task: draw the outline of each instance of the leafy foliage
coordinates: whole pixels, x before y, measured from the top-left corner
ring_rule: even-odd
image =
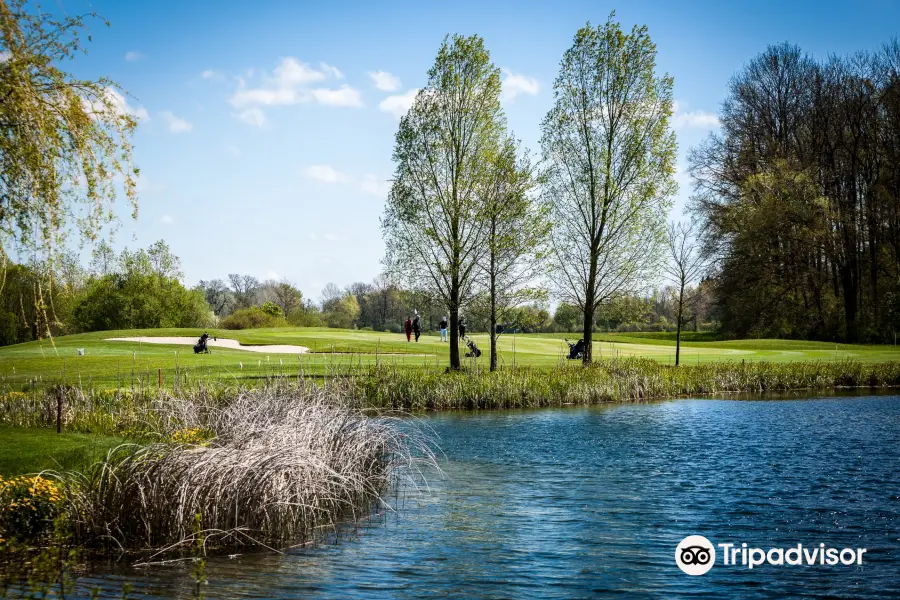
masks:
[[[675,191],[675,138],[668,125],[672,112],[672,77],[656,75],[656,48],[644,27],[636,27],[627,35],[611,17],[604,25],[594,28],[588,24],[576,33],[573,45],[564,55],[554,87],[554,104],[542,123],[542,145],[546,167],[544,193],[554,225],[552,239],[554,264],[550,274],[560,298],[583,309],[583,336],[588,348],[583,360],[590,363],[594,314],[597,306],[620,294],[637,292],[655,275],[665,220]]]
[[[125,96],[112,81],[105,79],[91,80],[79,79],[61,69],[61,65],[83,51],[84,16],[58,18],[25,0],[0,0],[0,52],[5,58],[0,64],[0,195],[0,257],[4,265],[11,245],[50,254],[63,245],[67,232],[74,230],[93,240],[101,227],[114,219],[113,209],[119,183],[136,217],[137,203],[136,183],[138,171],[132,163],[130,138],[139,121],[128,109]]]
[[[394,148],[395,178],[382,221],[387,249],[387,262],[392,273],[414,287],[427,289],[440,298],[449,311],[451,368],[460,368],[458,333],[459,310],[472,298],[475,291],[479,252],[483,252],[485,224],[480,192],[490,173],[491,156],[506,123],[499,102],[501,86],[499,69],[492,64],[482,38],[455,36],[444,40],[429,74],[427,85],[418,94],[412,107],[401,120]]]

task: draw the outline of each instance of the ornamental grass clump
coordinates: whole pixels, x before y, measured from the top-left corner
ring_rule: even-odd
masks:
[[[74,536],[82,543],[109,541],[124,547],[157,548],[193,538],[197,514],[209,544],[234,545],[257,543],[270,544],[310,540],[324,526],[365,516],[402,475],[414,476],[423,461],[435,464],[427,438],[406,420],[382,416],[367,416],[344,401],[340,391],[311,385],[238,392],[226,402],[203,395],[160,398],[153,407],[161,441],[144,446],[124,445],[111,452],[107,459],[76,479],[72,495]]]

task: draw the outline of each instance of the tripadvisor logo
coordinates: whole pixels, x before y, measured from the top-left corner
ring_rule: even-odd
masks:
[[[715,549],[712,543],[705,536],[693,535],[687,537],[679,543],[676,549],[675,556],[676,563],[682,571],[689,575],[702,575],[708,572],[712,568],[715,563]]]
[[[675,562],[682,571],[689,575],[703,575],[713,567],[716,561],[716,546],[721,550],[722,564],[726,566],[742,566],[751,570],[765,564],[780,566],[787,565],[791,566],[814,565],[835,566],[839,564],[846,566],[862,565],[863,556],[868,550],[864,548],[848,548],[838,549],[821,544],[806,547],[801,544],[787,548],[772,548],[767,550],[750,547],[746,544],[722,543],[715,545],[703,536],[693,535],[687,537],[678,544],[675,553]]]

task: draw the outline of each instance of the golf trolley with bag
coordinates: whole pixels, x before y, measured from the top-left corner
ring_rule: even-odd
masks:
[[[584,339],[579,339],[577,343],[573,343],[566,339],[565,340],[569,348],[567,359],[572,360],[576,360],[583,359],[585,347]]]
[[[204,353],[208,354],[211,353],[208,347],[208,341],[209,337],[208,333],[204,333],[199,339],[197,344],[193,345],[193,350],[195,354],[199,354]],[[213,338],[214,340],[217,338]]]
[[[467,337],[468,338],[464,338],[468,352],[465,353],[465,357],[470,358],[479,358],[482,354],[481,350],[479,349],[472,339]]]

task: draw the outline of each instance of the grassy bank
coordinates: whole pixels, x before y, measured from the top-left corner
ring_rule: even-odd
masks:
[[[335,368],[328,377],[274,376],[253,382],[258,389],[304,396],[316,389],[360,409],[383,409],[408,411],[489,409],[625,402],[727,393],[757,394],[801,390],[826,392],[839,388],[900,388],[900,362],[864,363],[853,361],[813,361],[788,363],[726,362],[672,367],[650,359],[622,358],[602,360],[588,367],[570,363],[551,369],[531,367],[510,368],[492,373],[476,367],[453,373],[434,367],[403,368],[349,365],[341,369]],[[138,390],[77,386],[0,394],[0,424],[19,427],[55,427],[58,400],[62,394],[62,424],[64,431],[134,438],[164,430],[157,404],[176,398],[199,398],[226,404],[251,389],[245,380],[215,381],[185,379],[174,394],[149,386]]]
[[[104,457],[108,450],[126,441],[123,437],[77,433],[67,433],[57,434],[54,428],[20,428],[0,425],[0,475],[8,477],[47,470],[62,471],[83,469]]]
[[[85,432],[58,436],[50,431],[4,427],[0,434],[11,432],[10,445],[30,431],[44,448],[56,447],[63,440],[78,436],[99,447],[115,439],[117,432],[128,431],[128,437],[140,442],[115,446],[104,459],[76,472],[60,472],[37,478],[19,477],[0,484],[0,504],[9,505],[0,515],[0,538],[49,533],[53,521],[62,522],[70,542],[93,547],[149,549],[171,546],[170,550],[190,547],[201,536],[206,547],[305,542],[339,521],[363,517],[402,474],[413,475],[421,461],[433,463],[428,440],[410,424],[387,416],[367,415],[347,401],[344,389],[308,384],[252,390],[228,389],[183,391],[177,396],[161,393],[140,396],[95,394],[82,389],[53,390],[4,398],[2,420],[33,426],[47,424],[48,414],[40,405],[64,395],[64,430]],[[28,510],[37,504],[43,508],[40,522],[35,522]],[[27,463],[25,454],[19,454],[16,470]]]
[[[776,363],[716,363],[674,368],[645,358],[601,361],[589,367],[571,366],[551,370],[523,368],[493,373],[482,371],[447,373],[431,370],[371,369],[366,376],[353,379],[356,397],[372,406],[406,410],[491,409],[625,402],[728,393],[762,393],[801,390],[826,392],[841,388],[900,388],[900,362],[864,364],[852,361]]]

